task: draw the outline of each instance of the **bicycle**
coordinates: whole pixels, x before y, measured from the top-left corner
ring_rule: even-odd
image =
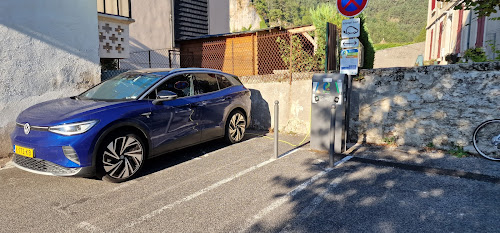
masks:
[[[496,161],[500,161],[500,119],[491,119],[493,120],[488,120],[480,124],[474,131],[472,141],[473,139],[473,145],[477,152],[482,156],[487,159]]]

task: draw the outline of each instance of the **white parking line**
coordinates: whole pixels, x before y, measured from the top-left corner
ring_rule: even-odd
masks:
[[[87,222],[80,222],[82,223],[78,224],[78,228],[86,230],[90,232],[104,232],[103,230]]]
[[[265,208],[260,211],[255,215],[247,220],[246,223],[240,232],[248,232],[250,228],[262,218],[271,212],[285,203],[289,201],[297,194],[322,177],[328,174],[334,168],[328,168],[323,171],[317,174],[288,193]],[[335,163],[334,166],[338,166],[352,158],[352,156],[346,156],[341,160]],[[310,208],[316,208],[314,206]]]
[[[251,167],[234,175],[230,177],[213,184],[188,196],[173,203],[166,205],[147,214],[142,216],[139,218],[115,230],[115,232],[122,232],[126,229],[132,227],[156,216],[162,213],[163,211],[174,208],[174,207],[183,203],[191,200],[203,194],[219,187],[222,185],[227,183],[248,173],[266,165],[276,160],[273,158]]]
[[[6,163],[5,166],[0,168],[0,170],[8,169],[11,168],[15,167],[12,161],[10,161]]]

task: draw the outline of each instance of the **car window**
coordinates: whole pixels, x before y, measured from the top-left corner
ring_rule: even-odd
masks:
[[[159,85],[156,89],[149,94],[147,98],[150,99],[155,99],[157,98],[156,94],[160,91],[163,90],[167,90],[176,93],[178,97],[179,98],[191,96],[194,94],[194,86],[193,84],[194,80],[192,75],[190,74],[182,74],[184,75],[180,75],[172,77],[167,80],[163,83]]]
[[[220,89],[222,89],[232,86],[232,84],[226,77],[221,75],[217,75],[217,79],[219,84]]]
[[[219,90],[219,88],[216,75],[214,74],[204,73],[200,73],[198,74],[194,74],[196,78],[195,87],[195,94],[201,94],[213,92]]]
[[[79,95],[79,98],[85,99],[108,100],[116,100],[133,99],[137,99],[139,95],[143,93],[154,84],[162,78],[162,76],[150,74],[136,73],[130,72],[126,72],[121,74],[98,85]]]

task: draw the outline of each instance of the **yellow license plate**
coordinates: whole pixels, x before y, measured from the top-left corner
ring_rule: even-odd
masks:
[[[19,146],[16,145],[15,148],[15,153],[20,155],[32,158],[34,157],[34,149],[27,148]]]

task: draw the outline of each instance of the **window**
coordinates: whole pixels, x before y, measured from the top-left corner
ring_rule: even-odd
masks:
[[[434,10],[436,5],[436,0],[430,0],[432,1],[431,6],[431,10]]]
[[[156,99],[157,97],[156,95],[159,91],[166,90],[176,93],[178,97],[179,98],[191,96],[194,94],[193,81],[193,79],[192,75],[188,74],[183,74],[185,75],[181,75],[170,78],[166,81],[160,85],[153,91],[148,95],[147,99]]]
[[[222,89],[232,86],[232,84],[225,76],[217,75],[217,79],[219,84],[220,89]]]
[[[214,74],[201,73],[199,74],[195,74],[196,78],[195,89],[195,93],[197,94],[201,94],[213,92],[219,90],[219,88],[216,75]]]
[[[112,15],[122,16],[124,17],[131,18],[131,12],[130,8],[131,0],[97,0],[97,12]]]

